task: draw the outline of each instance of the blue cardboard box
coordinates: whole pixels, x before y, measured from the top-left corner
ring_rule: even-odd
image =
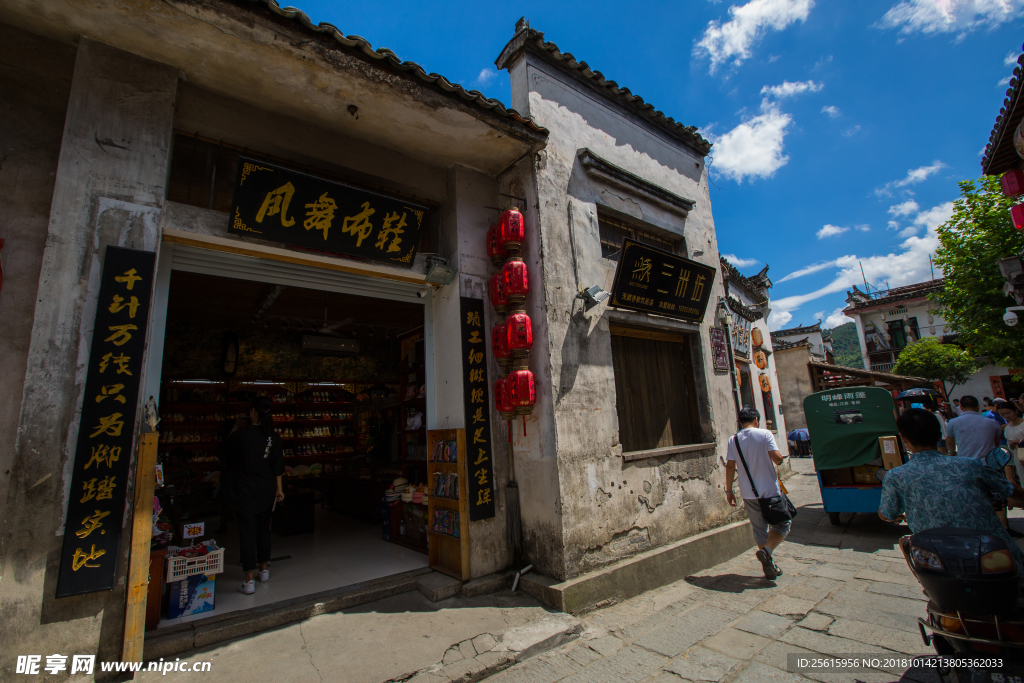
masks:
[[[169,583],[169,604],[168,615],[170,619],[197,614],[214,610],[215,604],[215,575],[198,574],[181,581]]]

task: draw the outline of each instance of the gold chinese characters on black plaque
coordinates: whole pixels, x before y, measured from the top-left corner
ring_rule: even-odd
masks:
[[[412,265],[420,239],[427,207],[417,203],[364,190],[267,163],[243,157],[239,162],[239,173],[234,189],[229,232],[341,255],[357,256],[407,267]]]
[[[629,239],[624,237],[612,291],[611,306],[656,314],[692,322],[702,322],[711,294],[716,271],[711,267]]]

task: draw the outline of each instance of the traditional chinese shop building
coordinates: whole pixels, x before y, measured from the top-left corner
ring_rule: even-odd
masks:
[[[532,370],[537,376],[537,404],[524,432],[513,422],[515,473],[522,499],[526,554],[543,577],[524,580],[529,591],[571,612],[605,601],[621,599],[680,578],[749,548],[750,536],[724,498],[725,443],[738,427],[731,352],[726,341],[735,318],[724,286],[708,187],[706,159],[711,146],[694,128],[680,124],[547,40],[522,20],[495,63],[511,75],[513,107],[550,131],[547,147],[500,179],[505,193],[528,197],[527,234],[538,236],[525,246],[532,279],[525,310],[535,322]]]
[[[423,576],[439,574],[460,583],[495,573],[513,564],[504,526],[505,424],[493,410],[490,387],[499,372],[489,350],[494,311],[485,311],[486,283],[494,270],[484,238],[489,226],[522,200],[502,195],[501,174],[543,148],[548,131],[519,114],[328,26],[264,1],[37,3],[16,0],[0,7],[0,115],[5,133],[0,180],[5,275],[0,293],[0,352],[6,366],[0,376],[0,499],[4,506],[0,635],[8,653],[95,653],[100,660],[119,660],[132,638],[138,660],[145,614],[147,660],[192,648],[203,621],[218,616],[226,639],[261,627],[250,609],[323,592],[364,601],[415,588]],[[273,582],[241,596],[236,527],[219,496],[223,462],[220,446],[234,419],[257,396],[270,397],[285,456],[286,502],[274,511]],[[173,551],[202,541],[203,579],[194,584],[178,571],[191,559]],[[159,405],[157,433],[145,435],[143,401]]]

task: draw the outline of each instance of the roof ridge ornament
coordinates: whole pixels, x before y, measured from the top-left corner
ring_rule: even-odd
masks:
[[[530,28],[530,24],[528,20],[523,15],[516,23],[515,30],[516,35],[522,31]]]

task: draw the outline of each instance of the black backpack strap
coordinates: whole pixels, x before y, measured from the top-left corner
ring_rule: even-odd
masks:
[[[760,498],[760,497],[750,473],[738,441],[738,433],[733,438],[735,446],[751,486],[756,498]]]

